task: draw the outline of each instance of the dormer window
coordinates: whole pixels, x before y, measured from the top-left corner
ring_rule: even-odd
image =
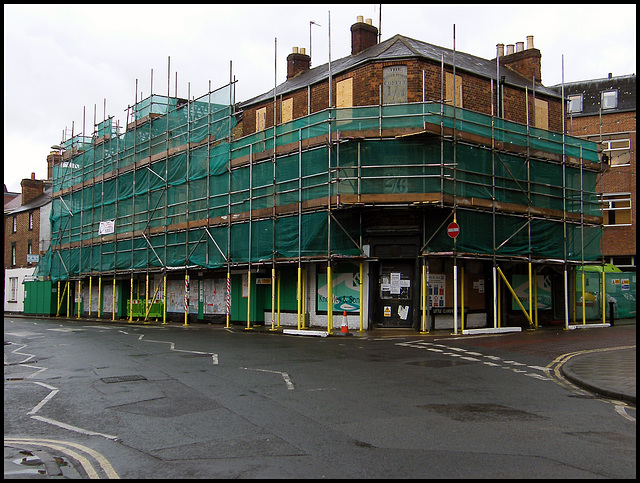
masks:
[[[612,90],[608,91],[603,91],[601,94],[601,109],[613,109],[617,108],[617,90]]]
[[[568,106],[567,113],[577,113],[582,112],[583,108],[583,94],[578,94],[576,95],[572,95],[568,96]]]

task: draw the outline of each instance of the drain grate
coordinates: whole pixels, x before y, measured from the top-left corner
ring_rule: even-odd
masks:
[[[139,375],[127,375],[123,376],[105,377],[100,379],[105,383],[116,383],[129,382],[136,381],[147,380],[145,376]]]

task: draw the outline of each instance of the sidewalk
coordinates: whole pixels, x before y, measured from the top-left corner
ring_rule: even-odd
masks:
[[[567,361],[561,368],[563,375],[572,382],[588,390],[636,405],[636,348],[634,348],[588,353],[575,356]]]

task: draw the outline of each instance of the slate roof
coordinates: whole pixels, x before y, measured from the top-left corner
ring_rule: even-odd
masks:
[[[600,112],[601,96],[601,91],[618,90],[618,107],[614,109],[608,109],[601,111],[605,114],[632,111],[636,111],[636,74],[619,76],[566,83],[564,85],[564,91],[565,97],[576,94],[583,94],[583,108],[582,112],[571,113],[573,117],[577,117],[597,114]],[[558,94],[562,93],[562,84],[551,86]]]
[[[351,55],[331,62],[331,72],[333,77],[343,72],[357,68],[373,61],[383,61],[413,58],[422,58],[439,63],[444,59],[445,65],[452,66],[454,59],[454,50],[412,39],[398,34],[355,55]],[[329,65],[327,63],[303,72],[276,87],[276,95],[282,95],[324,81],[328,78]],[[455,50],[455,61],[456,71],[461,70],[486,78],[496,78],[496,62]],[[500,76],[505,76],[505,84],[514,86],[534,88],[532,81],[501,65],[500,70]],[[240,107],[250,106],[274,98],[274,88],[267,92],[241,103]],[[557,91],[536,83],[534,91],[556,98],[560,97]]]
[[[51,185],[45,184],[45,189],[43,193],[35,198],[24,204],[21,204],[21,195],[17,197],[5,206],[4,211],[4,215],[19,213],[32,210],[43,206],[52,201],[52,192]]]

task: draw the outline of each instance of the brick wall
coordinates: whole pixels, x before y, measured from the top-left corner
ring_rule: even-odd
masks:
[[[369,63],[352,71],[333,76],[332,89],[333,105],[335,105],[336,83],[349,77],[353,77],[353,106],[378,105],[380,100],[380,87],[383,77],[383,67],[395,65],[407,65],[408,102],[422,102],[423,69],[425,73],[425,100],[440,101],[442,93],[442,73],[440,64],[416,59],[403,61],[381,62]],[[462,77],[463,108],[491,115],[491,80],[456,70],[456,74]],[[526,99],[525,91],[507,86],[505,90],[505,119],[525,124],[527,120]],[[258,105],[249,107],[245,109],[242,126],[237,129],[243,136],[255,132],[255,113],[257,109],[267,106],[266,127],[273,126],[273,99]],[[328,81],[311,86],[311,114],[328,108]],[[536,98],[542,98],[549,101],[549,130],[562,132],[562,105],[558,98],[545,98],[537,93]],[[293,108],[294,118],[307,115],[308,103],[308,89],[305,87],[292,94],[287,94],[284,98],[294,97]],[[529,91],[529,123],[533,125],[534,100],[533,92]],[[280,120],[279,97],[278,99],[278,123]],[[452,73],[451,69],[445,67],[445,71]],[[494,85],[494,98],[496,89]]]
[[[601,119],[599,115],[574,117],[567,120],[567,133],[575,136],[598,135],[602,126],[602,134],[628,132],[630,141],[630,164],[611,168],[603,174],[602,178],[598,180],[597,187],[598,192],[607,193],[631,192],[632,218],[632,226],[612,226],[604,228],[603,247],[603,253],[605,257],[616,256],[635,256],[636,252],[636,135],[636,111],[628,112],[604,114]]]
[[[32,249],[32,254],[39,254],[39,242],[40,210],[36,209],[31,212],[33,215],[32,224],[33,228],[29,231],[29,211],[17,213],[15,216],[17,220],[17,228],[16,233],[12,233],[14,215],[10,214],[5,216],[5,222],[4,263],[5,268],[26,267],[34,266],[36,264],[27,264],[26,258],[28,247],[28,242],[31,241]],[[16,264],[12,266],[11,253],[11,247],[15,243],[16,249]]]

